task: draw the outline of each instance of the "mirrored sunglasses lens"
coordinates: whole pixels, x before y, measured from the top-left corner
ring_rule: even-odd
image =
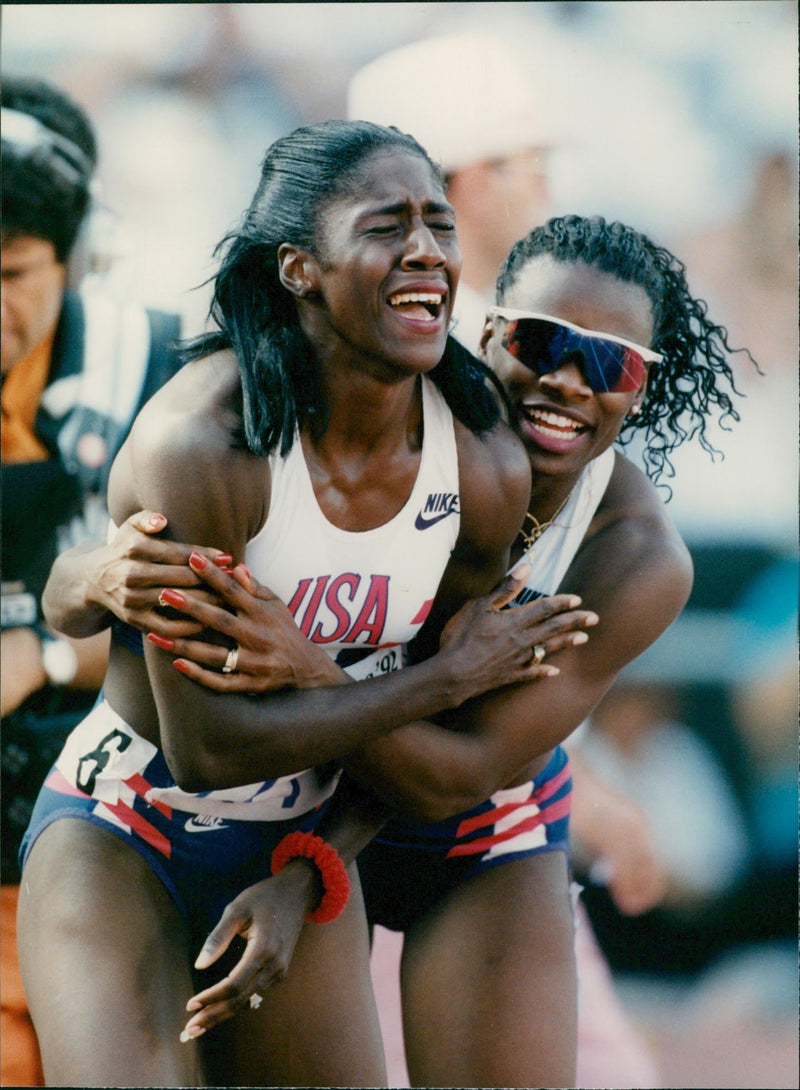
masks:
[[[501,342],[503,346],[512,356],[537,374],[542,375],[554,372],[568,356],[578,354],[583,355],[585,381],[594,392],[628,392],[639,388],[645,373],[644,361],[640,355],[626,346],[598,338],[585,336],[564,326],[538,319],[518,319],[508,323]]]
[[[627,376],[624,368],[626,348],[613,342],[601,341],[597,339],[582,338],[587,382],[595,392],[620,392],[624,389]]]
[[[640,386],[644,376],[645,369],[642,357],[632,349],[612,342],[596,340],[595,345],[599,346],[597,353],[598,363],[598,381],[602,384],[592,389],[618,393],[635,391]]]
[[[517,360],[539,375],[550,373],[556,370],[565,350],[562,334],[570,332],[559,325],[539,319],[519,319],[508,322],[501,340],[502,346]]]

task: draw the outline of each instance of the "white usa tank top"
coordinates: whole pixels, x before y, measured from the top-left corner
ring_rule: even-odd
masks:
[[[349,532],[331,525],[318,506],[298,435],[287,457],[274,454],[269,460],[272,478],[271,504],[265,525],[246,547],[245,561],[254,576],[287,604],[300,628],[311,641],[321,644],[352,677],[361,679],[402,667],[403,645],[414,637],[427,617],[460,529],[458,459],[452,415],[436,385],[422,376],[424,433],[419,471],[408,500],[398,514],[383,525],[363,532]],[[285,821],[314,809],[334,792],[340,773],[317,769],[230,789],[190,795],[176,786],[158,791],[158,798],[177,809],[240,820]]]
[[[252,573],[287,604],[302,632],[313,642],[322,645],[356,679],[389,669],[394,656],[385,654],[414,637],[427,616],[459,532],[460,521],[457,449],[451,413],[436,385],[422,377],[424,436],[418,475],[407,502],[397,515],[381,526],[362,532],[350,532],[331,525],[318,506],[300,442],[296,441],[287,457],[271,456],[272,499],[266,524],[246,548],[245,560]]]
[[[514,604],[523,604],[535,598],[553,594],[557,591],[585,535],[609,483],[615,462],[614,450],[610,448],[586,466],[557,518],[517,563],[526,562],[531,568],[524,589],[518,594]]]

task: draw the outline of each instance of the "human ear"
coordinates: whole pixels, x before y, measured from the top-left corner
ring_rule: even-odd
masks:
[[[478,355],[482,360],[486,361],[488,357],[488,346],[492,338],[494,330],[494,324],[492,318],[487,315],[480,339],[478,349]]]
[[[278,250],[279,277],[284,287],[297,298],[306,298],[318,289],[319,266],[314,257],[307,251],[290,244],[282,244]]]

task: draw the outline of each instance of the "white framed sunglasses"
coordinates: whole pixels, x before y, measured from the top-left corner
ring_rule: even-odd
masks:
[[[581,355],[586,384],[596,393],[620,393],[638,390],[646,376],[647,365],[659,363],[664,358],[661,354],[622,338],[603,332],[587,330],[567,321],[545,314],[494,306],[489,309],[489,316],[502,318],[506,324],[500,336],[500,344],[512,356],[539,376],[555,372],[573,355]]]

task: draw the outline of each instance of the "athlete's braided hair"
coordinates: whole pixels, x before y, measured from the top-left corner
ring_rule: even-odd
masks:
[[[226,347],[235,350],[241,375],[243,435],[236,437],[255,454],[267,454],[277,448],[284,454],[291,448],[296,427],[310,420],[320,434],[328,421],[313,348],[301,329],[294,297],[279,279],[278,248],[289,242],[321,257],[321,226],[323,212],[341,196],[362,192],[361,167],[369,157],[384,150],[409,152],[424,158],[437,180],[442,174],[415,139],[397,130],[365,122],[329,121],[302,127],[275,142],[266,153],[257,190],[239,225],[222,239],[215,252],[223,256],[216,276],[210,314],[219,328],[187,343],[184,354],[192,360]],[[441,391],[454,415],[476,434],[488,429],[499,417],[498,407],[486,384],[484,366],[449,336],[444,355],[430,375]]]
[[[685,266],[668,250],[653,243],[648,237],[618,222],[608,222],[601,217],[567,216],[552,218],[514,245],[497,280],[496,297],[500,305],[524,268],[533,257],[546,253],[564,264],[582,261],[627,282],[638,284],[646,291],[653,308],[653,335],[650,347],[663,355],[663,360],[650,368],[647,391],[640,415],[627,417],[618,442],[624,445],[642,430],[646,444],[643,456],[647,473],[656,482],[662,474],[675,476],[669,456],[682,442],[697,435],[702,446],[712,455],[718,454],[706,435],[706,421],[716,407],[723,428],[740,419],[730,395],[741,396],[725,356],[743,350],[757,367],[746,349],[731,349],[726,329],[709,321],[706,302],[691,295],[686,281]]]

